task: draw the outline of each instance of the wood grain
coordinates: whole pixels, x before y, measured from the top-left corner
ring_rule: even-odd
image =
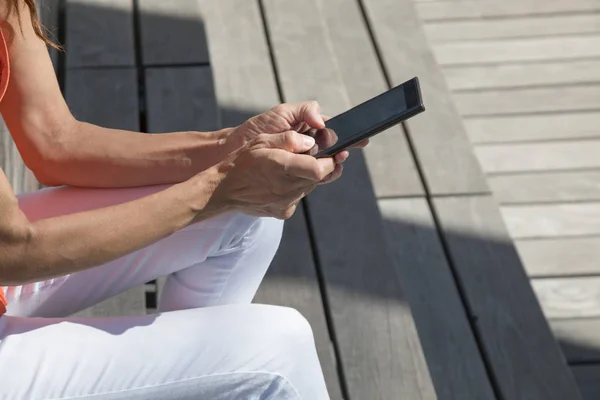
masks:
[[[491,196],[462,197],[448,197],[435,199],[434,204],[457,276],[460,281],[463,294],[488,364],[488,369],[493,376],[502,398],[557,399],[580,399],[574,380],[570,375],[565,362],[532,289],[516,251],[508,235],[497,206]]]
[[[535,238],[544,238],[589,235],[595,235],[600,233],[600,202],[593,202],[589,203],[521,205],[501,206],[502,214],[511,235],[514,239]]]
[[[175,67],[147,68],[145,73],[148,131],[152,133],[161,133],[179,131],[216,131],[219,127],[218,109],[215,97],[211,69],[208,65],[201,67]]]
[[[208,52],[204,18],[201,14],[198,0],[179,0],[175,1],[153,0],[141,0],[139,4],[142,54],[142,61],[144,65],[163,65],[208,63]]]
[[[326,289],[326,297],[349,397],[359,399],[424,398],[432,390],[422,378],[428,373],[416,368],[423,356],[415,334],[414,323],[386,249],[381,221],[369,176],[362,153],[356,152],[345,163],[344,178],[333,184],[321,187],[309,196],[307,209],[313,231],[317,257]],[[369,45],[368,34],[360,18],[360,9],[355,1],[315,1],[266,0],[264,4],[267,23],[285,102],[316,99],[326,113],[334,115],[345,110],[352,104],[364,99],[366,85],[373,85],[372,91],[377,91],[384,83],[377,66],[370,60],[373,50]],[[393,170],[398,181],[409,185],[411,177],[401,170]],[[360,75],[361,68],[373,68],[371,75]],[[298,62],[298,55],[311,62]],[[356,40],[343,39],[346,34]],[[360,59],[360,64],[348,62]],[[304,75],[311,79],[298,79]],[[350,229],[358,225],[362,229]]]
[[[553,332],[560,344],[569,363],[589,363],[600,362],[600,335],[598,335],[598,329],[600,329],[600,319],[596,318],[581,318],[576,319],[559,319],[550,321]]]
[[[600,171],[590,170],[592,171],[578,171],[556,172],[510,175],[496,175],[488,177],[488,182],[497,200],[503,204],[511,204],[545,202],[571,202],[600,200]]]
[[[426,21],[435,20],[503,17],[541,15],[546,15],[581,12],[594,12],[600,10],[600,6],[596,0],[571,0],[567,2],[559,0],[530,0],[526,1],[514,0],[505,0],[501,2],[474,0],[458,0],[456,1],[442,1],[422,2],[416,3],[416,8],[420,17]]]
[[[440,44],[433,47],[436,59],[442,66],[493,63],[520,62],[527,62],[547,60],[568,60],[582,58],[600,57],[600,35],[582,35],[580,36],[558,37],[547,37],[541,38],[466,42],[456,42]]]
[[[600,19],[597,14],[581,15],[562,15],[550,15],[509,19],[485,20],[480,19],[468,20],[433,21],[425,24],[425,31],[429,40],[434,43],[440,42],[457,41],[483,40],[505,38],[536,37],[596,33],[600,31]]]
[[[487,90],[525,87],[566,85],[594,83],[600,82],[600,60],[564,60],[554,62],[503,64],[476,66],[456,66],[443,68],[443,72],[449,87],[453,91],[476,90]]]
[[[133,0],[66,0],[66,62],[68,67],[121,66],[134,66]]]
[[[588,169],[600,167],[600,160],[598,156],[600,149],[600,140],[597,139],[536,143],[476,146],[475,153],[485,173],[498,173],[546,171],[576,169]]]
[[[533,277],[540,276],[598,275],[600,274],[600,237],[580,237],[566,238],[562,237],[560,238],[554,238],[531,240],[519,240],[515,243],[529,275]]]
[[[442,248],[436,226],[434,225],[430,209],[424,197],[412,199],[399,199],[379,200],[379,206],[383,217],[386,240],[393,256],[394,266],[400,277],[413,313],[438,399],[493,398],[493,392],[465,310],[457,287]]]
[[[598,127],[600,123],[600,112],[586,112],[584,113],[569,113],[537,115],[516,115],[496,117],[470,118],[464,121],[469,137],[474,144],[485,143],[496,143],[526,141],[539,141],[557,139],[576,139],[592,137],[600,137],[600,131]]]
[[[542,112],[549,113],[571,111],[600,110],[600,84],[587,84],[588,85],[552,87],[514,89],[497,91],[469,92],[455,92],[454,97],[457,107],[463,117],[486,115],[523,114]]]
[[[583,318],[600,317],[600,277],[568,277],[565,278],[532,279],[532,285],[547,318],[552,319]]]
[[[397,85],[415,76],[419,77],[424,104],[427,110],[424,114],[411,119],[406,123],[412,143],[431,194],[474,193],[483,193],[489,190],[479,166],[473,155],[472,148],[466,136],[463,124],[450,95],[439,67],[432,55],[420,22],[410,1],[382,0],[365,0],[364,4],[367,20],[370,25],[383,62],[383,66],[393,85]],[[402,23],[398,22],[398,16],[402,16]]]

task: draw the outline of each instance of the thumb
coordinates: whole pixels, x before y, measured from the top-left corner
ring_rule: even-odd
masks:
[[[294,153],[303,153],[309,151],[315,144],[315,140],[313,137],[299,133],[295,131],[287,131],[282,133],[266,135],[266,140],[270,147],[282,149]]]

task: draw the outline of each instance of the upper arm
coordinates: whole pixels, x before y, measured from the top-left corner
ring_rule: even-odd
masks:
[[[16,13],[14,12],[0,24],[7,43],[10,65],[10,80],[4,97],[0,105],[0,111],[26,164],[35,171],[47,156],[53,153],[53,146],[60,140],[60,136],[74,120],[62,96],[46,45],[35,33],[29,15],[29,11],[22,1],[22,8],[20,14],[20,24]],[[5,15],[5,1],[0,4],[0,15]]]

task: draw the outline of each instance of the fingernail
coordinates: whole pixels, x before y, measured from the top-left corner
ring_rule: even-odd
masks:
[[[312,137],[307,135],[303,135],[303,143],[304,147],[308,148],[312,148],[315,144],[315,139]]]

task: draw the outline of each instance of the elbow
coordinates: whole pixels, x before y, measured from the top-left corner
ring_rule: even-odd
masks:
[[[73,118],[69,123],[63,124],[61,129],[51,130],[48,134],[44,135],[44,140],[32,144],[30,151],[24,152],[23,159],[26,165],[31,171],[38,182],[45,186],[59,186],[67,183],[61,178],[61,171],[65,170],[74,158],[72,154],[71,138],[79,122]]]

